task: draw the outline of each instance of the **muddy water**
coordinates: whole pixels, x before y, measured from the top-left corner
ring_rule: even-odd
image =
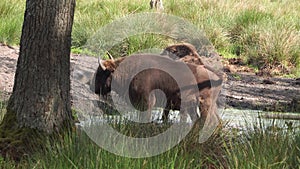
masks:
[[[300,113],[282,113],[266,112],[259,110],[250,110],[230,109],[226,109],[219,113],[219,115],[223,122],[228,129],[237,129],[241,131],[249,130],[253,130],[256,128],[265,129],[272,128],[277,127],[275,128],[286,130],[291,129],[295,129],[295,131],[300,132]],[[108,122],[113,123],[121,123],[127,120],[131,120],[136,121],[138,118],[137,113],[132,112],[130,113],[126,113],[122,116],[118,115],[112,115],[90,116],[90,118],[82,120],[79,125],[83,126],[88,125],[95,122],[104,123]],[[157,109],[152,112],[152,120],[158,123],[162,122],[160,118],[162,114],[162,109]],[[180,122],[179,112],[177,111],[170,111],[169,121],[174,122]]]
[[[276,127],[282,129],[290,129],[292,128],[298,130],[296,131],[300,131],[300,113],[281,113],[267,112],[259,110],[249,110],[229,109],[225,109],[220,115],[222,119],[227,125],[229,127],[245,130],[253,129],[257,127],[267,129],[271,127]]]

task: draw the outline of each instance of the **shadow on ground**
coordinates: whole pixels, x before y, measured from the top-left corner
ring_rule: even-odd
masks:
[[[247,109],[268,111],[285,112],[300,112],[300,87],[296,79],[286,78],[274,78],[270,77],[266,78],[258,76],[254,74],[248,73],[228,73],[228,80],[225,82],[224,87],[222,94],[225,98],[225,102],[227,107],[232,107],[238,109]]]

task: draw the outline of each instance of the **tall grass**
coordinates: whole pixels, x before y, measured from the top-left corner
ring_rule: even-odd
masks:
[[[166,152],[159,155],[147,158],[131,158],[119,156],[111,153],[97,146],[83,131],[77,130],[62,138],[62,142],[59,142],[54,145],[49,146],[46,152],[36,154],[32,157],[28,157],[24,156],[23,160],[17,165],[12,161],[7,160],[0,157],[0,168],[54,168],[58,169],[71,168],[148,168],[152,169],[161,168],[163,169],[178,168],[186,169],[191,168],[234,168],[238,169],[249,168],[276,168],[280,169],[285,168],[299,168],[300,160],[300,133],[295,132],[292,128],[287,131],[279,128],[275,125],[269,128],[262,127],[262,125],[254,125],[254,129],[249,127],[249,130],[240,132],[235,135],[233,129],[229,135],[226,131],[225,126],[220,127],[207,142],[201,144],[184,140],[178,145]],[[130,127],[119,124],[111,124],[115,127],[120,128],[128,134],[132,131],[139,130],[140,126],[129,125]],[[153,127],[154,132],[158,131]]]
[[[30,157],[24,156],[21,162],[17,164],[0,156],[0,168],[54,168],[58,169],[73,168],[154,168],[152,169],[161,168],[180,168],[184,169],[193,168],[234,168],[238,169],[245,168],[276,168],[280,169],[285,168],[299,168],[300,160],[300,136],[299,129],[289,127],[286,131],[279,127],[274,123],[270,126],[261,121],[259,121],[253,125],[248,123],[249,127],[246,131],[228,130],[226,124],[220,126],[208,140],[201,144],[197,143],[197,137],[195,140],[185,139],[179,144],[168,151],[159,155],[147,158],[131,158],[119,156],[111,153],[97,146],[84,132],[79,129],[75,130],[68,135],[63,136],[61,141],[54,144],[46,143],[48,147],[45,152],[36,154]],[[126,123],[126,125],[112,122],[110,125],[120,132],[126,135],[136,137],[145,137],[145,134],[155,135],[163,131],[168,128],[170,124],[153,124],[143,125]],[[0,101],[0,117],[5,113],[6,102]]]
[[[268,168],[277,169],[289,168],[293,168],[297,169],[300,165],[300,133],[296,131],[296,133],[291,130],[287,131],[280,130],[275,126],[267,129],[257,128],[255,130],[251,130],[244,133],[240,136],[238,141],[232,141],[227,144],[227,155],[229,163],[230,168]]]
[[[3,99],[4,97],[2,91],[0,91],[0,122],[1,122],[6,112],[6,110],[7,100]]]
[[[269,0],[239,1],[234,0],[220,1],[188,0],[169,0],[164,2],[165,9],[164,12],[173,15],[183,17],[197,26],[204,31],[209,39],[220,53],[222,53],[225,57],[234,55],[242,58],[248,63],[253,65],[258,68],[268,66],[281,68],[283,73],[291,73],[300,76],[300,37],[299,33],[300,27],[300,4],[295,1],[267,1]],[[132,13],[145,12],[151,12],[148,1],[140,0],[105,0],[77,0],[77,4],[75,14],[74,26],[72,36],[72,45],[75,52],[80,52],[89,37],[90,37],[100,28],[116,19]],[[25,3],[25,0],[12,0],[14,1],[2,0],[0,4],[0,41],[9,44],[18,44],[20,36]],[[160,44],[155,38],[147,37],[145,41],[148,43],[149,48],[158,43],[161,49],[171,41],[161,39]],[[135,37],[124,40],[125,46],[129,44],[135,50],[141,50],[138,42]],[[126,54],[135,52],[128,50]],[[125,53],[117,53],[118,57]]]
[[[201,157],[201,154],[197,153],[184,153],[181,148],[178,146],[160,155],[152,157],[146,158],[131,158],[118,156],[100,148],[96,145],[83,133],[81,133],[79,138],[77,134],[70,137],[65,140],[63,145],[57,145],[57,149],[50,149],[46,156],[43,157],[39,155],[33,158],[31,158],[29,162],[30,166],[35,166],[38,168],[154,168],[152,169],[161,168],[199,168],[205,165],[204,164],[205,158]],[[218,166],[221,166],[216,164]]]
[[[21,29],[23,21],[23,15],[25,7],[25,1],[23,0],[12,0],[10,1],[6,0],[0,2],[0,42],[5,44],[14,45],[19,44],[21,32]]]

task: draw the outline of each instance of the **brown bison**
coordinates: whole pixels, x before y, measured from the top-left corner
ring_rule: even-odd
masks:
[[[113,81],[116,87],[114,89],[120,96],[125,96],[127,91],[128,93],[127,101],[130,101],[134,107],[141,111],[150,110],[154,106],[164,106],[164,103],[161,103],[160,98],[154,91],[158,89],[164,93],[165,97],[165,108],[163,117],[165,120],[168,116],[169,110],[180,110],[185,115],[189,113],[193,121],[196,117],[196,105],[199,105],[201,113],[201,118],[205,119],[210,111],[216,112],[216,107],[214,103],[219,92],[222,81],[220,77],[213,72],[209,70],[203,65],[192,63],[177,62],[167,57],[147,54],[149,55],[134,55],[127,58],[128,59],[122,58],[115,60],[100,60],[100,65],[96,73],[95,80],[95,93],[99,94],[105,97],[112,89],[112,83]],[[148,68],[138,72],[136,70],[143,68]],[[175,80],[174,76],[177,77]]]

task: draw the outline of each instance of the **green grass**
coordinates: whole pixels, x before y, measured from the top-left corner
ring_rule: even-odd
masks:
[[[247,63],[259,68],[266,66],[280,69],[282,73],[296,76],[300,76],[300,12],[300,4],[295,1],[279,1],[255,0],[250,3],[246,1],[238,1],[234,0],[222,1],[182,0],[178,1],[172,0],[164,1],[165,13],[181,17],[196,25],[199,29],[203,29],[209,39],[218,51],[226,55],[223,57],[242,57]],[[149,3],[141,0],[125,0],[121,1],[117,0],[77,0],[74,24],[72,35],[72,50],[76,53],[80,53],[87,40],[100,28],[114,20],[132,13],[147,12],[152,12],[149,8]],[[0,4],[0,42],[12,45],[19,44],[23,15],[24,12],[25,0],[12,0],[14,1],[2,0]],[[117,56],[127,55],[143,49],[157,47],[162,48],[173,42],[166,37],[164,38],[153,35],[142,35],[138,37],[130,37],[124,40],[122,44],[116,45],[115,49],[112,53]]]
[[[2,99],[2,93],[0,90],[0,122],[1,122],[6,112],[6,107],[5,107],[7,103],[7,101]]]
[[[131,158],[119,156],[111,153],[97,146],[83,131],[75,130],[70,134],[63,137],[61,141],[51,145],[47,143],[48,147],[45,152],[38,153],[30,157],[26,156],[17,164],[10,160],[0,157],[0,168],[6,169],[17,168],[53,168],[57,169],[74,168],[146,168],[152,169],[160,168],[164,169],[175,168],[180,168],[184,169],[193,168],[234,168],[238,169],[249,168],[273,168],[277,169],[288,168],[299,168],[300,160],[300,136],[299,129],[290,127],[287,131],[273,123],[269,127],[259,120],[253,127],[249,127],[246,131],[232,130],[225,129],[226,124],[221,125],[210,138],[205,143],[199,144],[194,140],[184,140],[173,148],[166,152],[159,155],[147,158]],[[168,128],[169,124],[161,125],[139,125],[131,123],[126,123],[128,125],[112,123],[112,127],[126,135],[136,137],[148,137],[144,134],[156,135]],[[2,116],[7,102],[0,102],[0,116]]]
[[[296,133],[293,128],[288,131],[284,131],[275,125],[267,128],[268,129],[263,129],[256,126],[256,130],[254,131],[249,130],[245,132],[240,136],[229,142],[227,149],[227,155],[229,163],[230,168],[269,168],[275,169],[292,168],[296,169],[300,167],[300,136],[299,129]]]
[[[37,154],[37,156],[26,160],[28,167],[47,168],[154,168],[152,169],[161,168],[174,168],[175,166],[181,168],[199,168],[203,165],[205,158],[201,159],[201,154],[195,153],[184,153],[180,147],[176,147],[167,152],[157,156],[146,158],[131,158],[118,156],[100,148],[93,143],[83,132],[79,134],[75,134],[69,138],[65,138],[64,145],[59,144],[54,148],[49,149],[49,152],[44,156]]]
[[[291,130],[286,132],[274,129],[264,129],[257,127],[257,130],[249,130],[233,137],[228,135],[228,133],[219,131],[212,136],[208,141],[203,144],[197,144],[181,143],[170,150],[159,155],[147,158],[131,158],[119,156],[100,148],[87,137],[85,133],[78,131],[64,137],[63,142],[55,144],[48,148],[46,152],[29,157],[24,157],[22,161],[17,165],[12,161],[0,158],[0,168],[54,168],[58,169],[71,168],[146,168],[152,169],[160,168],[164,169],[175,168],[180,168],[184,169],[189,168],[234,168],[238,169],[249,168],[276,168],[280,169],[285,168],[295,168],[299,167],[300,161],[300,137],[299,133],[295,133]]]
[[[21,29],[23,21],[23,18],[25,6],[25,1],[17,0],[12,0],[10,1],[6,0],[0,2],[0,42],[5,44],[14,45],[19,44],[20,39],[21,35]]]

